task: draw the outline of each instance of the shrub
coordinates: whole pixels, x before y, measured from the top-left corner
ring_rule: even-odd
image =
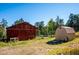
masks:
[[[3,36],[3,32],[1,30],[0,32],[0,38],[4,37]]]

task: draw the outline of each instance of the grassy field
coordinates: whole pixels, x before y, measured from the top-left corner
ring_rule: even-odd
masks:
[[[43,37],[45,38],[36,38],[32,40],[21,41],[13,42],[6,43],[2,42],[0,42],[0,54],[3,54],[1,55],[5,54],[6,56],[6,54],[13,55],[19,55],[17,54],[22,55],[63,55],[61,54],[68,55],[75,55],[79,54],[79,37],[77,37],[71,41],[65,43],[57,44],[53,45],[47,44],[47,42],[52,40],[52,41],[56,38]]]
[[[47,42],[54,39],[55,38],[51,38],[45,37],[46,38],[41,39],[43,38],[37,38],[30,40],[23,41],[11,42],[8,43],[0,42],[0,55],[39,55],[44,54],[42,55],[48,54],[48,50],[52,49],[52,44],[51,46],[45,43]]]
[[[41,37],[37,37],[37,38],[30,40],[31,39],[23,41],[10,42],[6,43],[4,42],[0,42],[0,49],[1,47],[12,46],[22,46],[27,45],[27,46],[34,43],[35,42],[39,43],[39,42],[43,43],[41,42],[46,42],[54,39],[55,38],[50,38],[46,37],[42,38]]]
[[[79,38],[76,38],[71,41],[66,43],[61,43],[63,44],[55,45],[58,47],[48,51],[49,56],[50,55],[54,54],[52,55],[61,55],[59,54],[66,55],[78,55],[79,53]]]

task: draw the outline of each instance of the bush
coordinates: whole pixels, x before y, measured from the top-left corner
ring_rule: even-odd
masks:
[[[49,39],[50,38],[54,37],[52,35],[48,35]]]
[[[44,35],[40,35],[40,39],[44,39]]]
[[[3,32],[1,30],[0,34],[0,38],[4,37],[3,36]]]

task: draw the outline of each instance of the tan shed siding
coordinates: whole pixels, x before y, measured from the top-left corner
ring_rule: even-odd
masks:
[[[64,28],[67,33],[75,33],[74,29],[72,28]]]
[[[66,31],[62,28],[60,29],[59,27],[56,31],[56,39],[58,40],[59,39],[63,40],[63,38],[65,38],[67,34],[66,35]]]
[[[56,32],[55,33],[56,40],[65,40],[63,39],[68,38],[70,40],[75,38],[75,32],[73,28],[69,27],[62,27],[60,28],[61,27],[57,28]]]
[[[75,33],[68,33],[67,36],[69,40],[73,40],[71,39],[75,38]]]

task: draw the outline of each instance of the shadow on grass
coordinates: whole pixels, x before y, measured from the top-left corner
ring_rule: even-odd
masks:
[[[68,42],[68,39],[67,41],[63,40],[59,40],[53,39],[55,40],[52,40],[45,43],[52,45],[55,45],[63,43]]]

